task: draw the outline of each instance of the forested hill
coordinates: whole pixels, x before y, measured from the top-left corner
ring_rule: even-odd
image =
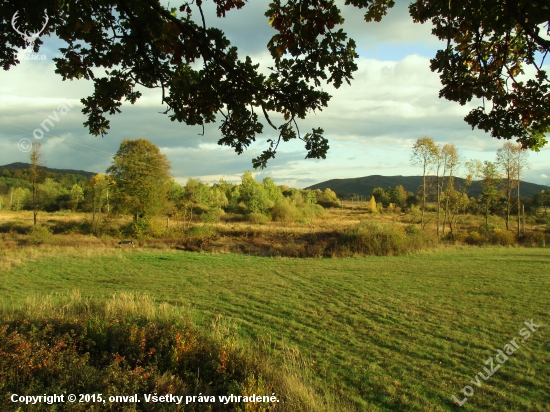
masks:
[[[47,167],[39,166],[39,167],[47,172],[57,174],[65,174],[80,175],[85,177],[89,179],[91,177],[98,173],[89,172],[80,170],[64,169],[56,169]],[[20,162],[16,162],[2,166],[0,166],[0,176],[3,170],[8,170],[12,172],[18,170],[30,169],[30,164]]]
[[[358,178],[340,179],[333,179],[310,186],[305,189],[319,189],[324,190],[328,188],[336,192],[339,197],[344,197],[353,194],[365,196],[370,196],[374,188],[380,187],[385,190],[389,187],[393,188],[401,184],[405,190],[409,192],[417,193],[422,184],[422,176],[389,176],[373,175]],[[549,190],[548,186],[541,185],[527,182],[522,182],[520,187],[522,196],[531,196],[543,190]],[[467,190],[468,196],[478,196],[481,192],[481,185],[474,183]],[[464,186],[464,179],[460,178],[455,178],[455,187],[458,188]],[[432,175],[428,179],[435,179]]]

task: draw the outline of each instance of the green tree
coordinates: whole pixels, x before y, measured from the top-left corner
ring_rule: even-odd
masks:
[[[240,154],[251,144],[266,125],[276,130],[279,137],[268,141],[268,148],[253,161],[254,167],[263,167],[276,153],[279,143],[298,138],[303,141],[309,158],[324,158],[329,147],[321,128],[313,128],[309,134],[301,135],[296,122],[328,105],[331,96],[322,88],[328,83],[337,88],[345,82],[349,84],[357,67],[356,43],[343,31],[344,20],[339,5],[331,1],[276,0],[266,4],[266,22],[276,31],[266,46],[272,58],[271,71],[266,76],[249,57],[239,59],[237,50],[219,29],[211,27],[212,17],[202,7],[203,1],[181,3],[179,8],[166,6],[157,0],[136,0],[131,2],[100,0],[89,0],[83,8],[64,1],[26,0],[21,2],[5,2],[0,12],[0,25],[4,38],[0,45],[0,61],[5,71],[18,64],[17,49],[26,46],[25,41],[10,25],[15,12],[32,28],[42,28],[44,8],[50,19],[41,36],[54,35],[66,43],[56,58],[56,71],[65,79],[86,79],[94,82],[94,93],[82,100],[87,118],[85,125],[93,135],[105,135],[110,126],[107,116],[118,113],[124,99],[134,104],[141,96],[140,86],[162,89],[162,101],[171,120],[203,126],[221,119],[219,144],[228,145]],[[549,80],[540,60],[550,49],[550,42],[541,31],[550,19],[547,0],[480,1],[476,0],[448,1],[416,0],[409,7],[413,20],[420,23],[431,22],[434,26],[433,34],[446,43],[445,49],[438,51],[431,64],[432,70],[439,73],[443,87],[439,95],[463,105],[475,98],[482,98],[491,103],[489,112],[484,105],[472,110],[466,119],[470,125],[490,132],[494,137],[519,140],[523,146],[538,149],[546,143],[544,135],[550,131]],[[365,22],[380,21],[395,2],[391,0],[349,0],[342,6],[365,9]],[[247,5],[246,1],[214,0],[217,19]],[[528,66],[537,76],[527,80],[519,78]],[[271,111],[280,114],[283,120],[276,126],[268,114]],[[34,51],[38,51],[43,42],[37,38]],[[515,87],[507,87],[511,78]]]
[[[31,198],[33,214],[33,220],[35,227],[37,223],[37,218],[39,207],[40,198],[39,191],[39,186],[43,178],[43,174],[40,169],[41,165],[41,160],[43,156],[40,143],[34,142],[33,141],[30,153],[30,163],[28,176],[31,184]]]
[[[47,211],[54,211],[59,210],[63,202],[69,200],[69,190],[65,188],[58,182],[52,178],[47,177],[44,182],[45,183],[40,184],[38,190],[40,194],[40,208]]]
[[[283,197],[281,190],[276,184],[274,180],[270,177],[267,177],[263,179],[262,184],[263,187],[266,192],[268,197],[271,202],[275,203]]]
[[[161,153],[158,147],[146,139],[138,139],[136,140],[124,140],[114,157],[112,164],[107,170],[108,175],[115,183],[115,192],[113,196],[113,202],[118,211],[132,215],[136,224],[139,217],[150,217],[162,213],[167,205],[168,182],[170,178],[170,164],[165,155]]]
[[[522,148],[518,148],[514,156],[515,168],[515,176],[517,183],[517,236],[520,237],[520,224],[521,218],[520,218],[522,211],[521,207],[520,186],[522,176],[525,171],[528,167],[527,158],[528,160],[528,152]]]
[[[383,207],[387,207],[389,204],[391,200],[386,191],[380,187],[373,189],[370,196],[375,198],[376,203],[381,204],[382,204]]]
[[[23,209],[28,200],[31,196],[31,192],[30,190],[26,188],[18,187],[12,193],[12,209],[17,211]]]
[[[461,205],[463,204],[462,199],[465,193],[455,193],[454,180],[456,170],[459,166],[461,161],[459,152],[455,145],[451,143],[448,143],[443,146],[440,151],[440,155],[443,161],[443,172],[442,187],[445,204],[444,209],[443,227],[442,230],[444,236],[447,220],[451,212],[450,210],[451,206],[451,202],[452,200],[456,208],[461,209]],[[451,231],[452,233],[452,227],[450,227]]]
[[[88,194],[84,197],[87,199],[88,206],[92,212],[92,223],[95,223],[96,212],[101,212],[103,206],[107,199],[107,193],[110,180],[109,177],[104,174],[97,174],[92,176],[87,183],[87,190]]]
[[[317,196],[315,192],[310,189],[306,193],[305,200],[309,207],[310,217],[310,230],[313,230],[314,207],[317,202]]]
[[[516,139],[523,147],[538,150],[547,143],[545,136],[550,130],[550,82],[542,63],[550,48],[550,39],[543,34],[544,26],[550,30],[550,7],[547,0],[536,0],[482,1],[476,0],[444,1],[416,0],[410,6],[410,14],[416,22],[424,23],[430,20],[434,27],[432,33],[446,43],[446,49],[438,51],[431,63],[431,70],[439,73],[443,87],[439,96],[463,105],[475,98],[490,101],[490,105],[483,105],[471,110],[465,119],[470,125],[491,133],[493,137],[500,139]],[[526,79],[522,77],[528,67],[536,75]]]
[[[396,206],[401,207],[407,206],[406,205],[407,193],[403,186],[399,185],[392,189],[388,188],[387,192],[389,196],[389,201]]]
[[[426,204],[427,192],[426,176],[432,169],[438,157],[438,149],[433,140],[428,137],[422,137],[416,141],[413,147],[413,152],[411,158],[411,162],[413,165],[421,167],[423,172],[423,182],[421,190],[422,196],[421,227],[424,229],[424,216]]]
[[[502,183],[502,178],[495,163],[486,161],[482,165],[478,163],[478,172],[480,177],[482,177],[482,192],[480,196],[480,200],[482,203],[484,208],[485,222],[485,226],[488,230],[488,218],[490,215],[491,208],[497,203],[501,195],[499,187]]]
[[[533,205],[535,208],[535,214],[538,208],[543,208],[543,216],[548,217],[548,209],[550,206],[550,190],[542,190],[541,192],[537,193],[534,194],[533,199]]]
[[[263,185],[256,181],[250,171],[246,171],[241,177],[242,181],[240,191],[242,200],[251,214],[256,213],[266,214],[273,205],[273,203],[269,198],[269,196]]]
[[[84,192],[81,186],[75,183],[71,188],[70,195],[71,200],[73,208],[74,212],[78,206],[78,204],[84,200]]]
[[[228,200],[224,192],[221,188],[216,186],[209,188],[209,196],[208,211],[204,217],[202,221],[209,222],[218,222],[225,212],[225,211],[222,209],[228,205]]]
[[[519,183],[516,179],[517,171],[516,169],[518,165],[516,160],[518,155],[518,152],[521,151],[521,146],[510,142],[505,142],[503,146],[497,150],[497,164],[500,171],[504,174],[505,194],[506,199],[505,206],[505,210],[506,214],[505,218],[506,222],[506,230],[509,230],[509,224],[512,205],[512,196],[513,190]]]

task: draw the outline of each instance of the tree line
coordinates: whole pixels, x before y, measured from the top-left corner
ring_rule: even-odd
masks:
[[[528,153],[519,143],[506,142],[497,151],[495,161],[465,160],[454,144],[437,145],[430,137],[421,137],[415,143],[412,150],[411,163],[422,169],[423,183],[419,189],[421,212],[421,227],[424,228],[426,222],[425,218],[426,204],[429,197],[436,203],[436,223],[438,236],[445,235],[447,224],[451,233],[458,214],[464,212],[484,215],[487,229],[489,216],[493,214],[501,215],[505,220],[505,230],[512,230],[512,213],[516,215],[516,230],[519,237],[526,202],[535,211],[542,206],[545,216],[550,200],[550,191],[543,191],[528,201],[521,198],[521,179],[528,166]],[[473,184],[480,184],[482,190],[477,199],[467,197],[466,188]],[[464,184],[459,188],[455,183],[455,177],[460,174],[465,177]]]
[[[144,139],[124,141],[106,172],[87,178],[81,175],[50,173],[40,168],[40,145],[35,142],[30,156],[31,164],[28,170],[4,171],[0,177],[0,210],[32,210],[35,221],[39,211],[73,210],[91,213],[93,224],[98,223],[98,216],[130,214],[136,227],[146,226],[152,217],[164,216],[168,222],[175,220],[185,230],[195,221],[215,222],[234,219],[262,223],[269,221],[302,221],[311,224],[313,217],[328,207],[338,207],[342,205],[336,193],[330,189],[304,190],[277,185],[269,176],[259,183],[248,170],[242,175],[240,185],[222,180],[212,185],[190,178],[185,185],[179,185],[170,175],[171,164],[155,145]],[[534,215],[540,208],[545,217],[550,206],[550,190],[535,194],[532,199],[521,199],[520,182],[526,166],[526,152],[518,145],[507,142],[498,150],[495,162],[465,161],[454,144],[438,145],[431,138],[423,137],[414,144],[411,162],[423,168],[423,182],[416,193],[407,191],[401,185],[391,188],[375,188],[366,207],[371,213],[410,211],[418,215],[419,224],[423,229],[428,221],[424,213],[431,209],[435,211],[435,220],[438,236],[446,236],[447,229],[452,237],[459,215],[468,213],[485,216],[485,227],[491,214],[501,215],[505,220],[507,229],[512,230],[512,214],[516,216],[518,234],[525,205]],[[467,195],[467,188],[474,184],[481,185],[481,194],[477,197]],[[460,175],[466,177],[459,184],[455,178]]]
[[[340,201],[332,190],[305,190],[276,185],[275,181],[269,176],[259,183],[250,171],[243,172],[240,185],[222,180],[212,185],[191,178],[183,185],[178,184],[170,174],[171,165],[156,145],[145,139],[124,140],[105,174],[97,174],[88,179],[84,176],[68,174],[64,175],[49,173],[40,168],[41,151],[40,144],[34,143],[31,152],[29,169],[14,171],[4,170],[0,182],[0,207],[11,210],[33,210],[35,218],[39,211],[73,210],[92,213],[92,223],[97,222],[99,215],[112,214],[131,215],[135,226],[146,226],[152,217],[161,216],[175,220],[185,229],[194,221],[217,222],[227,213],[232,213],[236,219],[247,219],[253,222],[310,220],[327,207],[339,207]]]

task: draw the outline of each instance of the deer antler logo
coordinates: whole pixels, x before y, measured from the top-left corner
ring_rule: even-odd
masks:
[[[16,21],[18,17],[18,10],[13,16],[11,21],[13,29],[19,34],[21,35],[26,43],[26,47],[31,50],[34,49],[34,44],[41,34],[45,28],[50,18],[45,13],[45,21],[43,26],[40,30],[30,33],[26,32],[26,33],[20,31],[16,26]]]

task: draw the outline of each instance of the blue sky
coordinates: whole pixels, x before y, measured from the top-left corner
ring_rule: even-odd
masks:
[[[430,33],[430,25],[414,24],[408,15],[407,2],[399,2],[380,23],[365,23],[357,9],[347,7],[342,11],[346,21],[344,29],[357,43],[359,69],[351,86],[343,85],[338,91],[329,86],[324,87],[333,97],[325,110],[311,115],[299,124],[302,131],[321,126],[330,142],[330,149],[326,160],[304,160],[306,152],[300,142],[281,144],[277,157],[268,164],[268,168],[257,173],[256,179],[271,176],[280,184],[303,187],[329,179],[358,177],[376,174],[387,175],[419,175],[422,171],[410,165],[411,148],[417,138],[428,136],[442,144],[452,142],[459,148],[464,159],[495,160],[497,150],[503,143],[478,130],[473,131],[462,119],[477,102],[465,107],[437,98],[440,87],[438,76],[429,70],[429,61],[441,45]],[[34,140],[33,132],[67,100],[74,106],[66,115],[59,115],[59,120],[41,140],[47,166],[102,172],[110,165],[111,157],[124,139],[146,138],[159,146],[172,163],[172,174],[182,184],[190,176],[211,183],[223,178],[236,183],[244,171],[251,169],[251,160],[266,147],[266,140],[271,136],[268,126],[250,149],[239,157],[233,150],[215,144],[220,137],[217,124],[206,125],[204,136],[199,136],[202,128],[171,122],[167,116],[157,113],[163,110],[159,91],[144,90],[144,96],[136,105],[124,104],[121,113],[111,117],[111,130],[105,138],[90,136],[82,124],[86,119],[81,110],[80,99],[92,94],[92,84],[86,81],[63,81],[55,74],[52,58],[58,55],[59,40],[43,37],[44,45],[40,52],[48,58],[43,61],[24,61],[18,66],[0,74],[0,164],[28,161],[28,154],[18,149],[20,139]],[[264,69],[271,64],[265,45],[274,32],[263,15],[267,7],[265,2],[250,2],[241,10],[229,12],[226,19],[216,19],[209,2],[205,1],[207,25],[220,27],[238,48],[240,56],[248,55]],[[530,168],[525,175],[525,180],[542,184],[550,184],[550,147],[538,153],[530,152]]]

